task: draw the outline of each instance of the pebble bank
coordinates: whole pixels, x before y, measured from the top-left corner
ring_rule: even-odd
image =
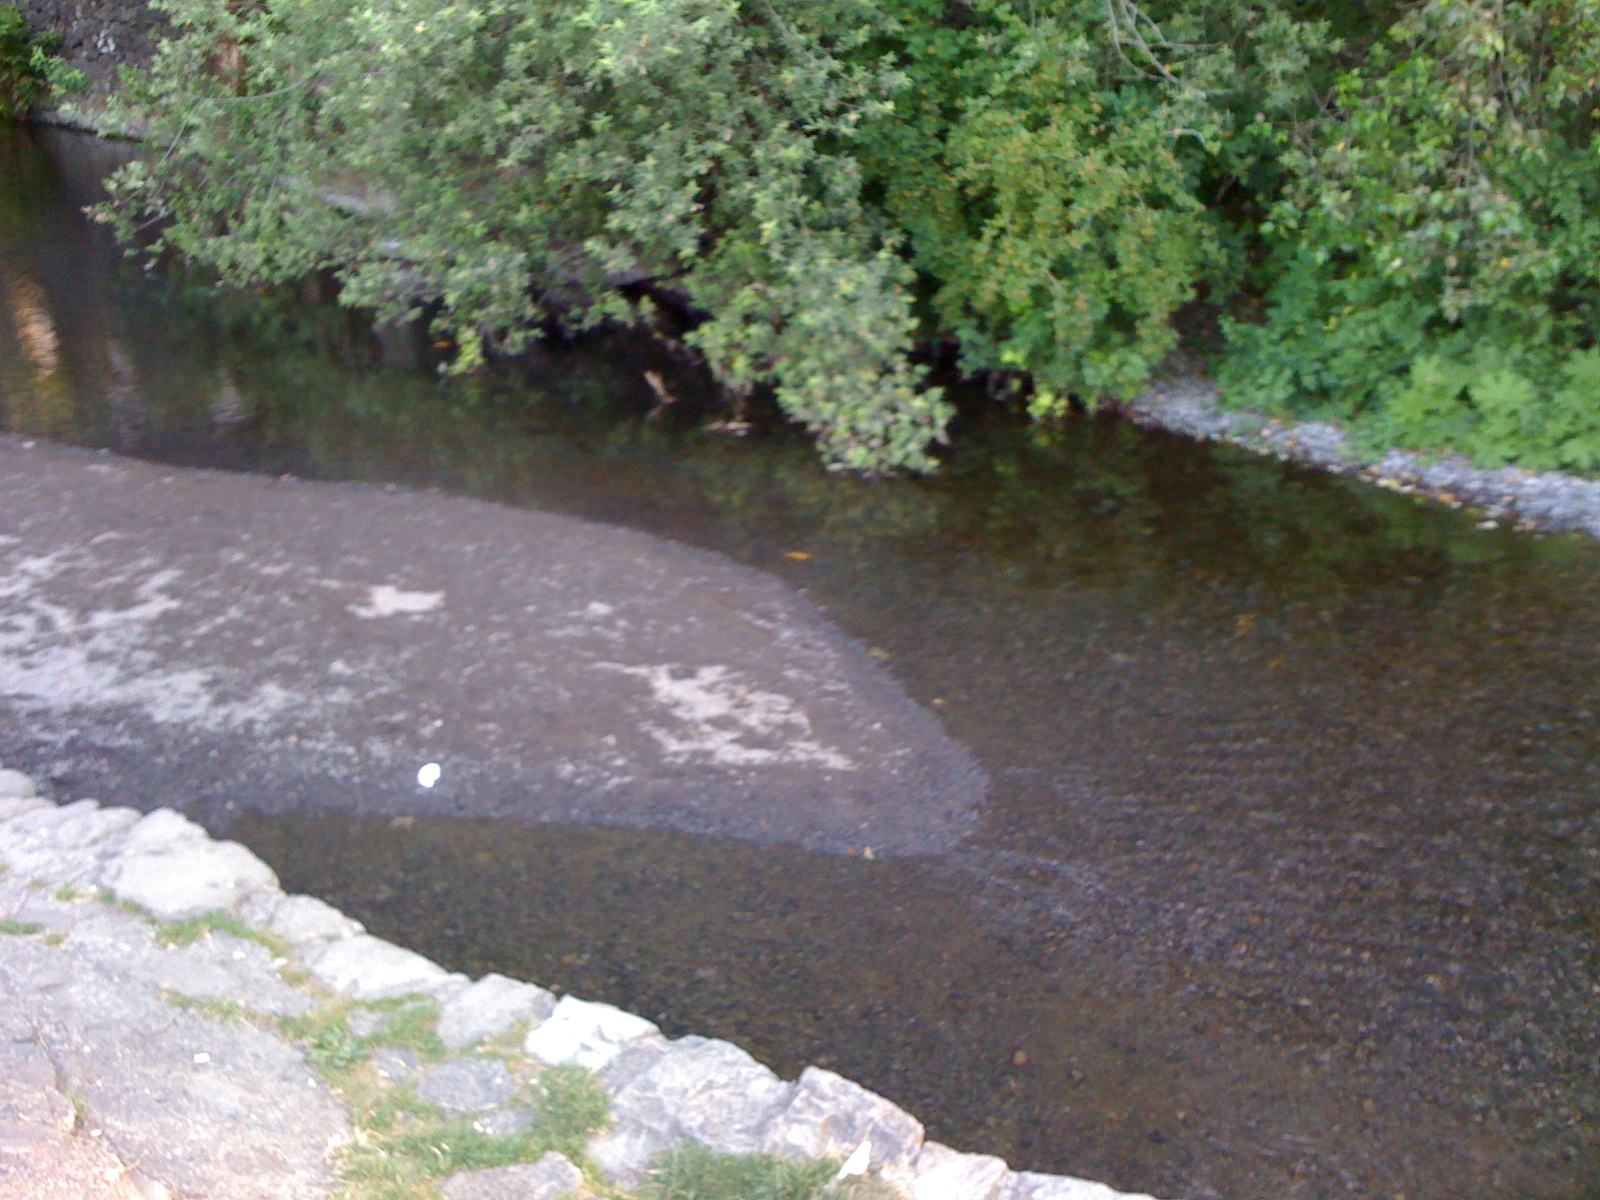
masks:
[[[292,1029],[338,1031],[341,1066],[362,1071],[389,1103],[468,1122],[481,1140],[514,1137],[534,1120],[547,1071],[581,1069],[603,1089],[610,1116],[582,1149],[439,1176],[437,1190],[446,1200],[535,1200],[625,1194],[643,1183],[662,1154],[692,1142],[719,1154],[839,1161],[873,1194],[916,1200],[1145,1200],[1081,1179],[1013,1171],[997,1157],[962,1153],[928,1140],[916,1118],[845,1078],[814,1066],[786,1081],[729,1042],[692,1036],[669,1039],[642,1017],[491,973],[475,981],[379,938],[319,899],[283,893],[272,870],[241,844],[216,840],[176,811],[105,807],[90,798],[60,805],[39,796],[27,775],[0,768],[0,1192],[12,1200],[312,1200],[346,1192],[347,1150],[363,1142],[362,1116],[316,1067],[319,1047]],[[412,1013],[425,1013],[430,1055],[408,1050],[398,1026]]]
[[[1493,469],[1479,467],[1460,457],[1433,457],[1392,448],[1378,455],[1363,454],[1337,424],[1321,421],[1287,422],[1256,411],[1223,409],[1215,383],[1198,375],[1179,375],[1154,384],[1122,410],[1137,424],[1199,439],[1223,441],[1257,452],[1339,473],[1357,476],[1384,488],[1426,496],[1456,508],[1470,506],[1483,509],[1486,522],[1514,524],[1529,530],[1581,532],[1600,539],[1600,482],[1551,471],[1532,471],[1513,467]]]

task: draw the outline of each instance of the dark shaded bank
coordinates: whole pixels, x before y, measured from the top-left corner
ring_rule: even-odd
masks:
[[[1587,1199],[1600,1179],[1596,896],[1600,881],[1600,554],[1591,540],[1476,529],[1477,518],[1224,447],[1208,447],[1107,419],[1070,422],[1049,438],[997,419],[973,424],[939,480],[875,485],[825,474],[803,446],[772,437],[733,443],[646,413],[648,367],[688,395],[694,381],[625,339],[545,351],[526,385],[470,388],[373,368],[383,352],[341,314],[152,279],[121,267],[72,210],[90,197],[97,148],[70,137],[22,138],[0,172],[0,393],[8,430],[168,462],[439,489],[656,532],[784,578],[879,659],[900,691],[978,758],[992,783],[981,819],[953,850],[875,861],[672,830],[344,812],[287,807],[280,787],[245,771],[226,777],[231,826],[286,877],[450,966],[497,967],[743,1042],[775,1064],[822,1059],[920,1114],[943,1142],[1163,1196]],[[57,747],[14,699],[0,709],[0,754],[79,796],[97,766]],[[441,584],[350,575],[355,583],[428,593]],[[327,592],[331,620],[375,598]],[[378,494],[400,516],[435,499]],[[116,750],[137,771],[142,742]],[[418,637],[450,635],[418,617]],[[241,757],[264,749],[231,734]]]

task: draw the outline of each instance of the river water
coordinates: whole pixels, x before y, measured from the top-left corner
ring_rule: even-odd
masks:
[[[893,1097],[951,1145],[1166,1197],[1584,1198],[1600,1193],[1600,546],[1479,527],[1474,515],[1099,417],[1040,434],[975,404],[938,479],[872,483],[825,473],[800,441],[775,430],[744,440],[706,433],[689,402],[652,414],[646,368],[689,397],[699,385],[690,366],[620,334],[539,351],[516,377],[441,385],[427,369],[428,347],[406,334],[377,335],[314,296],[222,296],[181,272],[141,273],[79,214],[122,149],[75,135],[21,131],[0,136],[0,430],[172,463],[433,488],[622,524],[719,551],[787,578],[881,655],[903,687],[981,759],[993,783],[979,832],[945,856],[874,861],[662,831],[435,820],[393,823],[330,812],[245,815],[228,829],[275,865],[289,888],[314,892],[454,969],[503,971],[652,1015],[668,1030],[729,1037],[785,1072],[816,1061]]]

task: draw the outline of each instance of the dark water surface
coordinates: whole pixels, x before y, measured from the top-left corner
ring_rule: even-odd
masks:
[[[742,442],[702,431],[690,413],[648,417],[650,367],[688,396],[693,375],[663,352],[616,336],[538,356],[526,384],[439,384],[416,366],[428,350],[399,335],[377,338],[327,305],[212,294],[194,281],[144,278],[77,214],[118,149],[71,135],[18,133],[0,137],[0,429],[169,462],[429,487],[619,523],[722,551],[806,588],[844,630],[881,650],[900,683],[982,759],[994,782],[980,832],[949,856],[870,860],[658,831],[460,821],[386,822],[331,813],[245,816],[230,830],[274,864],[289,888],[312,891],[455,969],[504,971],[656,1016],[668,1031],[723,1035],[787,1072],[817,1061],[894,1097],[957,1147],[1169,1197],[1571,1198],[1600,1194],[1600,550],[1590,541],[1475,529],[1474,517],[1247,455],[1089,419],[1042,437],[997,417],[968,429],[939,480],[872,484],[826,474],[798,442],[773,434]]]

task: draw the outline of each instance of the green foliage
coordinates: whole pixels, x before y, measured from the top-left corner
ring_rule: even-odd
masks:
[[[1339,80],[1335,104],[1283,157],[1295,178],[1271,216],[1277,268],[1264,325],[1232,324],[1223,381],[1235,400],[1356,419],[1370,438],[1465,453],[1485,463],[1515,462],[1532,467],[1600,468],[1600,360],[1595,349],[1600,293],[1600,175],[1595,170],[1600,92],[1600,4],[1585,0],[1538,0],[1514,6],[1483,0],[1430,0],[1399,20],[1364,65]]]
[[[37,105],[50,93],[66,94],[81,88],[86,80],[83,74],[50,53],[58,39],[48,34],[37,34],[29,29],[16,4],[0,3],[0,122],[25,120]]]
[[[652,302],[629,299],[615,284],[648,285],[710,315],[688,338],[735,396],[769,384],[783,408],[816,433],[828,458],[851,467],[927,469],[950,410],[907,358],[914,328],[906,268],[894,252],[894,231],[860,201],[860,169],[840,147],[887,104],[901,78],[884,64],[854,56],[874,15],[865,0],[821,0],[785,9],[734,0],[496,0],[471,7],[433,0],[379,7],[352,0],[236,5],[224,0],[160,0],[178,32],[126,96],[127,114],[146,124],[163,155],[125,167],[114,182],[114,216],[126,234],[151,216],[163,222],[160,244],[214,267],[231,283],[254,285],[336,270],[347,302],[393,315],[434,304],[438,329],[460,343],[459,369],[474,367],[487,351],[515,351],[539,324],[650,320]]]
[[[680,339],[705,358],[735,407],[763,388],[815,437],[829,465],[867,471],[932,469],[952,408],[911,357],[918,343],[958,342],[963,369],[1024,377],[1035,417],[1137,394],[1179,340],[1173,317],[1197,298],[1234,311],[1219,372],[1231,400],[1352,420],[1361,437],[1533,466],[1600,470],[1596,280],[1599,240],[1600,0],[1429,0],[1404,8],[1384,0],[776,0],[414,0],[379,6],[364,0],[158,0],[177,32],[124,91],[122,120],[144,125],[157,152],[119,172],[106,218],[250,288],[332,271],[347,302],[389,317],[425,311],[466,372],[554,324],[576,331],[615,321],[673,330],[684,311],[699,321]]]
[[[996,1],[951,7],[929,0],[896,0],[901,19],[892,41],[914,83],[890,116],[868,128],[864,154],[889,215],[910,234],[915,264],[931,283],[933,319],[958,337],[967,369],[1030,373],[1036,415],[1058,413],[1069,397],[1087,403],[1136,395],[1177,339],[1170,318],[1206,282],[1216,291],[1238,274],[1236,238],[1207,210],[1200,193],[1214,176],[1243,174],[1272,147],[1274,123],[1308,106],[1304,74],[1337,46],[1324,23],[1301,20],[1274,3],[1222,4],[1210,0],[1143,9],[1123,0],[1108,5],[1067,0],[1012,5]]]
[[[833,1192],[832,1183],[838,1164],[827,1160],[797,1160],[764,1155],[721,1155],[692,1142],[666,1152],[656,1163],[640,1194],[643,1200],[822,1200]]]
[[[44,928],[41,924],[33,922],[20,922],[7,919],[0,921],[0,935],[13,936],[29,936],[40,932]]]

